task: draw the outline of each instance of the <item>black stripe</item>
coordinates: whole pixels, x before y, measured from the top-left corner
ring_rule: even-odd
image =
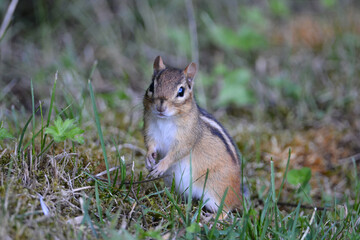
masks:
[[[223,134],[217,129],[212,126],[208,123],[204,121],[203,121],[206,125],[212,134],[220,138],[224,144],[228,153],[229,153],[234,163],[238,162],[240,158],[240,154],[238,149],[236,145],[234,144],[233,140],[228,133],[224,127],[210,114],[205,110],[201,108],[198,105],[198,108],[200,112],[200,114],[207,118],[212,120],[220,126],[222,130],[230,141],[236,152],[236,156],[234,156],[234,154],[231,150],[228,144],[224,138]]]

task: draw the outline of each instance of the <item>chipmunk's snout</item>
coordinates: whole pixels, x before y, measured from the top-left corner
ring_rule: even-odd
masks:
[[[160,104],[159,106],[159,103],[156,107],[156,110],[160,113],[161,113],[165,112],[167,108],[166,107],[164,104]]]
[[[168,110],[166,103],[164,99],[158,99],[155,103],[155,109],[160,116],[168,115],[167,114],[167,108]]]

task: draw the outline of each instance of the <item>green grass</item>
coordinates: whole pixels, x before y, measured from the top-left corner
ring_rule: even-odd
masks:
[[[1,53],[0,70],[0,234],[4,239],[99,239],[355,239],[359,239],[360,227],[359,152],[360,112],[358,107],[360,87],[358,53],[360,49],[359,4],[354,1],[319,1],[318,5],[302,2],[293,5],[286,1],[259,2],[250,5],[231,1],[193,1],[194,13],[188,11],[183,1],[113,1],[103,2],[73,1],[66,5],[57,0],[48,5],[40,0],[30,4],[19,2],[12,21],[0,42]],[[192,51],[198,52],[200,70],[195,83],[201,105],[205,105],[229,130],[243,155],[241,176],[249,188],[250,201],[243,199],[243,208],[230,214],[229,218],[220,222],[218,214],[209,219],[201,209],[205,199],[184,201],[172,189],[165,188],[161,179],[147,179],[147,171],[144,165],[144,145],[142,137],[142,96],[151,78],[153,58],[160,54],[167,64],[185,67],[197,53]],[[292,169],[300,169],[305,166],[312,170],[310,179],[297,185],[287,181]],[[4,1],[0,3],[0,16],[4,16],[9,3]],[[191,31],[197,30],[197,38],[190,37]],[[302,31],[316,25],[316,31]],[[43,212],[47,207],[49,216]]]

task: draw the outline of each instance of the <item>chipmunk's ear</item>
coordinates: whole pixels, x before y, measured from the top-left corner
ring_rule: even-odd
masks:
[[[192,88],[193,82],[195,76],[197,71],[197,68],[196,64],[192,62],[193,63],[191,63],[185,68],[184,73],[186,77],[187,84],[188,84],[190,89]]]
[[[154,73],[157,72],[158,72],[165,69],[167,67],[164,64],[162,59],[161,56],[157,56],[154,61],[153,68],[154,69]]]

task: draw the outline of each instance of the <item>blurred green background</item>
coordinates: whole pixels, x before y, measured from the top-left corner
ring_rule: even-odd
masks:
[[[301,128],[317,125],[319,121],[336,122],[340,119],[350,121],[359,116],[359,81],[360,25],[359,2],[354,0],[295,0],[237,1],[233,0],[165,1],[124,0],[90,1],[30,0],[19,2],[8,30],[0,43],[0,94],[1,118],[11,115],[11,109],[26,111],[31,109],[30,79],[34,82],[35,100],[45,100],[49,98],[55,74],[58,70],[60,90],[57,94],[57,104],[59,108],[71,105],[70,110],[83,112],[86,105],[87,81],[93,64],[97,60],[97,67],[92,78],[95,90],[100,96],[100,112],[112,111],[128,113],[141,112],[141,96],[151,80],[153,58],[160,54],[167,64],[182,68],[192,61],[199,63],[199,71],[196,81],[197,98],[200,104],[218,117],[224,116],[224,109],[231,117],[270,122],[276,128],[292,127]],[[10,1],[2,0],[0,4],[0,15],[2,20]]]

